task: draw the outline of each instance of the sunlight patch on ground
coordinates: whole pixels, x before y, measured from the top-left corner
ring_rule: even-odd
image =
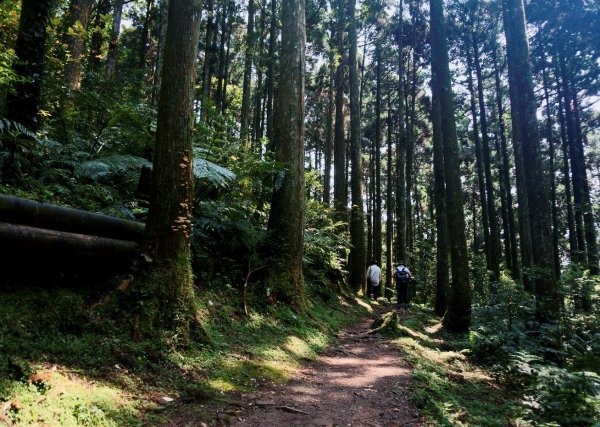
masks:
[[[15,386],[7,397],[6,413],[1,414],[5,420],[18,425],[50,425],[73,426],[87,425],[102,426],[137,425],[141,422],[133,399],[125,393],[114,386],[83,377],[66,367],[54,366],[49,369],[41,369],[29,376],[28,381]]]
[[[363,307],[368,310],[369,314],[373,312],[373,308],[368,304],[359,298],[357,297],[356,296],[355,301],[359,306]]]
[[[442,328],[443,327],[442,322],[439,322],[429,327],[425,327],[424,330],[429,334],[435,334],[439,332]]]

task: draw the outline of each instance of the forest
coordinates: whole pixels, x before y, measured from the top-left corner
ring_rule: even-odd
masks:
[[[0,0],[0,423],[15,425],[326,425],[595,426],[600,418],[600,257],[597,238],[600,221],[600,3],[592,0],[33,0]],[[340,390],[322,386],[322,399],[336,401],[336,411],[321,403],[309,409],[286,388],[303,368],[329,379],[324,359],[369,353],[409,372],[394,374],[399,383],[365,377],[374,384],[347,390],[353,411],[337,413],[346,403],[334,399]],[[410,268],[409,305],[401,304],[397,265]],[[370,264],[382,267],[379,296],[371,297]],[[363,396],[374,390],[392,397],[373,403]],[[363,401],[380,415],[357,417]],[[307,422],[315,410],[332,420]]]

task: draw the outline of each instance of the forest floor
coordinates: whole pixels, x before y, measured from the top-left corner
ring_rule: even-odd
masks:
[[[298,368],[287,383],[266,382],[251,393],[237,395],[228,405],[213,409],[216,425],[241,427],[278,426],[419,426],[425,424],[415,404],[409,400],[409,388],[411,380],[411,367],[403,358],[398,348],[391,341],[393,337],[380,334],[372,329],[373,318],[365,318],[360,323],[338,332],[338,343],[327,350],[314,361]],[[202,425],[202,421],[189,413],[168,421],[168,425]]]

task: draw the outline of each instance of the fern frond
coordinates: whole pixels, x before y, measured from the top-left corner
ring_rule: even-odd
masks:
[[[151,163],[144,158],[130,155],[113,155],[92,160],[79,164],[76,168],[75,175],[97,181],[117,175],[124,175],[128,173],[135,172],[145,166],[151,167]]]
[[[37,137],[36,134],[23,125],[17,122],[4,118],[0,118],[0,134],[5,133],[10,133],[19,135],[20,134],[37,141]]]
[[[230,182],[234,181],[236,179],[236,175],[228,169],[202,158],[197,156],[194,160],[194,174],[197,179],[205,179],[215,186],[224,188],[228,186]]]

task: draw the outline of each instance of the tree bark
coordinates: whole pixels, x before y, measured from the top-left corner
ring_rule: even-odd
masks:
[[[483,161],[482,146],[479,136],[478,120],[476,108],[472,71],[472,66],[473,60],[469,48],[466,48],[467,58],[467,72],[468,88],[470,96],[470,107],[473,124],[473,140],[475,148],[475,167],[477,178],[482,223],[484,243],[486,263],[487,270],[492,271],[491,248],[490,223],[487,196],[485,188],[484,167]]]
[[[531,252],[531,264],[533,268],[531,280],[532,290],[536,296],[536,316],[543,321],[552,321],[558,318],[560,311],[560,303],[553,263],[554,251],[552,244],[550,195],[547,176],[543,173],[540,149],[540,141],[537,124],[536,109],[528,43],[526,35],[526,24],[523,0],[503,0],[503,12],[505,33],[507,41],[507,53],[513,129],[513,138],[517,151],[521,150],[523,159],[525,197],[529,207],[536,207],[530,210],[526,219],[530,225],[532,245]]]
[[[95,72],[101,67],[102,49],[104,38],[104,32],[106,24],[102,17],[103,15],[107,15],[110,11],[111,7],[111,0],[99,0],[97,6],[93,23],[94,31],[91,38],[90,55],[89,60]]]
[[[492,164],[491,160],[489,136],[483,85],[483,76],[479,52],[479,44],[477,35],[473,32],[472,39],[475,69],[477,80],[477,89],[481,128],[483,159],[484,164],[485,184],[488,208],[487,209],[489,221],[490,243],[490,268],[492,272],[492,280],[496,282],[500,280],[500,237],[497,212],[495,205],[495,199],[492,174],[491,169]]]
[[[506,135],[506,128],[504,120],[504,106],[502,96],[502,90],[500,78],[500,72],[498,68],[496,46],[492,51],[492,55],[494,67],[496,98],[500,143],[500,150],[498,155],[501,159],[501,166],[500,170],[501,178],[505,191],[508,226],[508,236],[504,236],[510,240],[510,263],[507,255],[507,262],[513,278],[518,279],[521,277],[521,271],[519,267],[516,224],[513,206],[512,186],[510,176],[510,160],[508,154],[508,147]]]
[[[406,261],[406,208],[407,204],[406,189],[405,159],[406,151],[405,115],[404,66],[404,59],[403,52],[404,48],[403,13],[403,0],[400,0],[399,7],[399,22],[398,39],[397,43],[398,47],[398,74],[399,78],[398,95],[398,138],[396,146],[397,155],[396,164],[396,249],[397,262]]]
[[[387,184],[386,215],[386,278],[385,282],[387,287],[394,288],[393,275],[393,255],[394,251],[393,246],[394,224],[394,176],[393,147],[394,143],[393,138],[393,121],[391,97],[391,88],[388,87],[387,108]]]
[[[82,60],[84,56],[85,36],[90,19],[93,2],[92,0],[76,0],[71,2],[68,13],[66,41],[69,55],[66,62],[65,71],[65,79],[68,89],[70,95],[80,90],[82,77],[82,68],[83,70]]]
[[[560,86],[558,68],[555,63],[555,71],[558,103],[560,127],[561,141],[563,160],[563,184],[565,188],[565,202],[567,209],[567,223],[569,234],[569,242],[570,258],[572,262],[577,261],[579,252],[575,226],[575,221],[573,209],[573,202],[569,163],[568,148],[569,143],[567,135],[565,119],[565,113],[563,103],[563,95]]]
[[[147,332],[154,333],[155,326],[163,326],[176,331],[180,340],[184,343],[188,340],[192,323],[195,318],[195,307],[190,245],[192,229],[191,219],[194,200],[193,182],[193,138],[194,116],[193,111],[195,72],[195,62],[198,46],[201,16],[201,1],[171,0],[169,6],[169,15],[160,98],[158,109],[156,140],[152,178],[152,189],[146,229],[146,251],[152,261],[145,276],[145,286],[149,288],[156,310],[148,309],[142,314]]]
[[[553,258],[555,273],[556,277],[560,277],[561,272],[558,246],[559,238],[557,205],[556,202],[557,198],[555,176],[555,144],[553,130],[553,126],[550,106],[547,75],[545,66],[543,69],[542,67],[544,96],[546,107],[546,139],[549,146],[550,174],[551,211],[552,223],[552,242],[554,249],[554,258]]]
[[[448,238],[450,247],[452,280],[448,301],[448,307],[442,324],[449,330],[456,332],[465,332],[469,329],[471,314],[471,294],[468,270],[468,258],[465,234],[465,226],[463,206],[463,197],[460,176],[459,150],[456,132],[447,43],[442,0],[430,0],[431,27],[432,69],[432,80],[435,84],[434,91],[434,96],[439,97],[441,122],[441,128],[444,150],[444,168],[446,188],[446,201],[448,225]]]
[[[15,50],[16,59],[13,63],[12,69],[19,78],[14,87],[14,91],[9,93],[6,99],[5,108],[6,118],[19,123],[35,133],[39,126],[38,116],[41,97],[41,90],[45,60],[44,56],[46,40],[46,27],[50,19],[51,5],[51,0],[23,0],[21,6],[21,12]]]
[[[333,152],[334,111],[335,107],[334,102],[335,68],[335,48],[333,42],[333,22],[331,22],[330,39],[330,43],[328,55],[329,57],[328,63],[329,73],[329,78],[327,96],[326,136],[325,146],[324,191],[323,203],[328,207],[331,203],[331,171]]]
[[[255,42],[254,27],[255,4],[255,0],[249,0],[247,12],[248,15],[244,67],[242,101],[240,121],[240,136],[242,141],[248,146],[250,109],[251,95],[251,84],[252,68],[254,57],[254,46]]]
[[[276,0],[271,0],[271,11],[270,18],[269,41],[268,56],[269,58],[267,72],[267,104],[266,109],[267,131],[267,137],[269,141],[269,145],[274,147],[274,111],[273,104],[275,96],[275,65],[277,62],[276,54],[277,36],[277,4]]]
[[[382,103],[381,96],[381,48],[378,42],[375,48],[376,64],[376,91],[375,120],[375,131],[374,146],[375,150],[374,169],[374,179],[375,191],[373,195],[374,199],[373,224],[373,244],[374,246],[373,255],[379,266],[382,266],[382,249],[383,245],[382,234],[382,194],[381,190],[382,186],[381,177],[381,143],[382,145],[381,116]]]
[[[357,67],[357,35],[355,11],[356,5],[356,0],[349,0],[348,5],[349,26],[348,31],[349,45],[350,43],[349,56],[350,100],[350,141],[352,160],[351,178],[352,196],[350,227],[351,240],[352,246],[349,259],[349,269],[350,275],[349,280],[351,289],[357,292],[363,288],[366,280],[366,262],[364,226],[363,197],[362,154],[360,138],[360,115],[359,92],[359,81]]]
[[[125,1],[126,0],[114,0],[113,9],[112,24],[109,44],[106,63],[106,74],[107,80],[114,80],[116,73],[116,67],[118,52],[119,40],[123,6]]]
[[[160,0],[160,31],[156,61],[153,94],[153,104],[156,108],[159,103],[159,97],[162,79],[162,72],[165,52],[164,54],[166,38],[166,36],[168,25],[168,12],[170,0]]]
[[[274,188],[271,210],[269,220],[269,229],[273,234],[279,251],[276,257],[275,267],[270,271],[269,280],[273,286],[275,295],[280,299],[299,308],[305,305],[304,285],[302,271],[304,232],[304,98],[305,72],[305,41],[306,37],[305,18],[305,0],[284,0],[282,4],[282,25],[281,60],[286,65],[280,72],[275,135],[277,140],[276,144],[275,159],[286,166],[286,173],[281,185]]]
[[[436,234],[436,285],[435,304],[434,308],[436,315],[442,316],[446,313],[449,283],[449,257],[447,220],[445,195],[446,193],[444,163],[444,152],[443,139],[441,126],[441,108],[437,88],[434,92],[433,88],[438,87],[439,82],[432,80],[439,78],[436,74],[431,81],[432,90],[435,94],[432,99],[432,109],[431,116],[433,131],[434,191]]]
[[[334,147],[334,207],[338,220],[346,222],[348,218],[347,206],[348,200],[346,172],[346,148],[344,118],[344,85],[345,81],[344,68],[344,54],[345,50],[344,35],[344,2],[341,0],[337,0],[336,7],[336,18],[338,25],[336,33],[337,58],[336,77],[335,112]]]

